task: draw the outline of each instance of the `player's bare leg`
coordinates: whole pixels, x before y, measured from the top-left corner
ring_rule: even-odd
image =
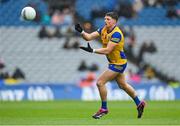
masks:
[[[115,77],[119,74],[110,70],[107,70],[101,74],[97,81],[97,85],[101,99],[102,103],[101,109],[96,113],[92,116],[93,118],[98,119],[102,117],[104,115],[108,113],[107,104],[106,106],[107,102],[107,90],[105,84],[109,81],[115,78]]]
[[[97,81],[97,85],[100,95],[102,101],[108,100],[107,99],[107,92],[105,84],[109,81],[114,79],[118,74],[118,73],[112,71],[108,69],[109,70],[104,71],[100,76]]]
[[[140,101],[138,97],[137,96],[135,89],[129,84],[127,83],[125,79],[125,75],[124,74],[120,74],[116,77],[116,81],[121,88],[125,91],[126,91],[126,92],[135,102],[137,106],[138,114],[138,118],[141,118],[144,110],[145,105],[145,101]]]
[[[117,78],[116,76],[116,81],[121,88],[125,91],[126,91],[127,94],[130,95],[131,98],[133,98],[137,96],[137,95],[134,89],[131,85],[127,83],[125,79],[125,75],[123,74],[118,74]]]

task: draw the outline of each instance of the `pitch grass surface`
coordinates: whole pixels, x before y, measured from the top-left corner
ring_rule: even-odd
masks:
[[[62,101],[40,102],[27,102],[29,101],[21,102],[4,102],[0,101],[0,125],[94,125],[92,126],[99,125],[180,125],[180,101],[174,101],[168,102],[164,101],[158,102],[153,101],[149,101],[142,119],[137,119],[137,113],[135,105],[132,101],[120,101],[108,102],[109,110],[109,114],[98,120],[96,120],[91,117],[93,113],[97,111],[100,105],[99,101],[94,102],[72,101]]]

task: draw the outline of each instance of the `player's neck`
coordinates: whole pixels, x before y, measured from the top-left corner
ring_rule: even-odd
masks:
[[[109,33],[116,27],[116,23],[115,25],[110,26],[112,27],[107,27],[107,32]]]

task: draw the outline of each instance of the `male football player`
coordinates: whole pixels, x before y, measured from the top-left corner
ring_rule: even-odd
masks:
[[[108,113],[107,102],[107,90],[105,85],[107,81],[115,80],[120,87],[133,99],[137,107],[138,114],[138,118],[141,118],[142,116],[145,105],[145,101],[140,101],[134,89],[131,85],[126,82],[124,72],[126,68],[127,64],[127,60],[126,56],[124,52],[124,37],[122,32],[118,26],[117,27],[118,15],[114,12],[109,12],[107,13],[106,13],[104,18],[105,24],[105,26],[92,33],[88,33],[83,30],[80,24],[76,24],[75,26],[75,30],[79,32],[86,41],[89,41],[94,39],[98,37],[101,37],[101,41],[103,47],[98,49],[92,49],[89,43],[88,42],[87,47],[79,47],[82,49],[86,51],[91,53],[95,53],[99,54],[106,55],[107,58],[109,63],[108,69],[103,72],[100,76],[97,81],[97,85],[101,99],[102,104],[101,107],[98,112],[93,115],[92,117],[96,119],[100,118],[104,115]]]

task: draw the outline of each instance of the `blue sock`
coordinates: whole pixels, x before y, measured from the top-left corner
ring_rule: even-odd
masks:
[[[137,96],[134,98],[133,99],[137,106],[140,104],[140,101],[138,97]]]
[[[107,101],[102,101],[102,105],[101,108],[106,109],[107,109]]]

